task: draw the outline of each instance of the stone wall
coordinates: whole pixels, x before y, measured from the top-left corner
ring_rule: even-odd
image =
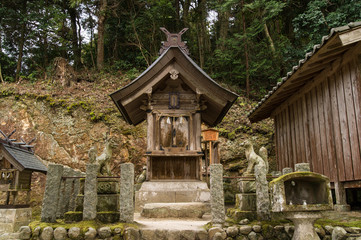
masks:
[[[114,240],[119,239],[147,240],[160,239],[181,239],[218,240],[225,239],[229,240],[233,239],[252,240],[270,239],[291,240],[295,228],[291,225],[280,225],[272,226],[268,224],[261,225],[255,224],[251,224],[246,220],[242,220],[243,225],[235,225],[222,228],[218,227],[214,227],[207,230],[203,229],[195,230],[186,230],[182,231],[176,230],[161,230],[139,229],[135,227],[118,228],[102,227],[98,229],[89,228],[86,232],[82,232],[78,227],[72,227],[68,229],[61,227],[54,228],[48,227],[43,228],[37,227],[32,230],[26,226],[20,228],[19,232],[11,234],[0,234],[0,240],[17,239],[22,239],[26,240],[31,239],[56,240],[67,239],[85,239],[89,240],[102,239],[110,239]],[[315,228],[320,238],[327,240],[361,240],[361,228],[353,227],[344,228],[328,226]]]

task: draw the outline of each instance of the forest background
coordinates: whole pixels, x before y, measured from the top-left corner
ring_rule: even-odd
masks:
[[[262,96],[284,76],[315,44],[319,43],[323,35],[327,35],[332,27],[340,26],[361,19],[361,1],[357,0],[173,0],[41,0],[34,1],[25,0],[0,0],[0,81],[5,82],[31,81],[44,80],[51,75],[54,59],[61,57],[68,60],[76,71],[92,71],[111,72],[115,74],[124,73],[135,77],[152,63],[158,56],[160,45],[167,38],[158,28],[165,27],[171,32],[178,32],[186,27],[190,29],[181,37],[187,43],[191,57],[213,78],[219,82],[232,86],[232,90],[256,99]]]

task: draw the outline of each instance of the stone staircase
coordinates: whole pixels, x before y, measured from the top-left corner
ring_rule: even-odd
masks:
[[[144,182],[139,190],[135,194],[135,212],[140,213],[142,217],[155,218],[202,218],[204,214],[210,213],[210,192],[206,183],[201,181],[152,181],[148,182]]]

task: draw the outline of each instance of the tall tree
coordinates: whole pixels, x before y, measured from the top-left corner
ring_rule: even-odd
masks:
[[[27,10],[27,0],[24,0],[22,3],[21,14],[22,16],[21,21],[20,36],[18,48],[18,57],[16,70],[15,81],[18,81],[19,79],[22,63],[25,40],[27,19],[26,20]]]
[[[97,50],[97,67],[99,70],[103,69],[104,65],[104,47],[105,27],[106,18],[107,4],[107,0],[99,0],[98,13],[98,31]]]

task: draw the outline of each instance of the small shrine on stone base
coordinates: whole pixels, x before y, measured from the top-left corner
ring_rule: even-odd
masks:
[[[136,79],[124,87],[110,95],[120,112],[129,124],[136,125],[147,120],[147,167],[146,180],[136,195],[135,209],[140,213],[147,204],[156,203],[174,203],[195,202],[208,203],[210,198],[208,186],[202,179],[202,162],[203,152],[201,146],[201,124],[204,123],[211,127],[216,126],[223,118],[238,96],[234,93],[222,87],[211,78],[188,56],[189,52],[185,43],[181,39],[181,35],[188,29],[183,29],[180,33],[176,34],[169,33],[165,28],[161,30],[167,34],[167,42],[163,43],[160,53],[160,57]]]

